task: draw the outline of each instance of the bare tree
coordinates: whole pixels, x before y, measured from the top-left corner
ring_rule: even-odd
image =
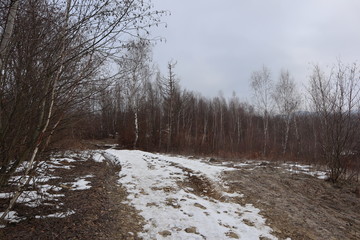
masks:
[[[256,106],[263,119],[263,134],[264,140],[263,151],[263,155],[266,156],[267,152],[269,135],[268,137],[269,127],[269,117],[271,112],[273,108],[273,102],[271,96],[273,85],[271,77],[270,71],[267,67],[263,66],[261,70],[253,72],[251,76],[251,86],[254,92],[254,95]]]
[[[300,96],[297,92],[295,83],[293,79],[288,71],[282,71],[280,77],[278,81],[275,85],[274,91],[272,96],[277,106],[279,113],[284,121],[285,125],[283,136],[282,150],[282,154],[285,155],[287,150],[289,135],[291,122],[294,116],[295,111],[297,110],[300,104]]]
[[[310,94],[314,108],[320,121],[320,126],[319,141],[324,158],[329,168],[329,176],[331,181],[335,182],[341,177],[346,175],[346,171],[352,159],[351,157],[355,152],[358,143],[357,139],[359,131],[359,110],[360,92],[359,83],[360,77],[357,65],[345,66],[339,62],[337,67],[331,73],[327,75],[321,70],[319,66],[314,66],[313,74],[310,79]]]
[[[128,106],[131,112],[133,112],[134,122],[134,134],[133,147],[136,148],[138,142],[139,136],[139,121],[138,114],[141,101],[145,99],[145,84],[149,81],[151,76],[150,65],[151,59],[149,42],[147,41],[141,40],[137,42],[132,42],[129,46],[127,54],[119,61],[120,71],[120,81],[122,81],[123,88],[126,93],[128,101]]]
[[[165,130],[167,138],[166,147],[167,151],[170,151],[172,147],[172,141],[174,137],[175,116],[176,112],[175,110],[177,106],[177,99],[179,96],[179,88],[178,81],[174,72],[174,69],[177,63],[175,62],[168,62],[168,74],[166,78],[161,79],[160,86],[164,101],[164,107],[165,113],[164,111],[166,122],[166,128]]]

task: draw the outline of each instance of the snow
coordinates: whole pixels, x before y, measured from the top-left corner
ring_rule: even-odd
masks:
[[[66,196],[64,194],[54,193],[62,190],[62,185],[58,186],[47,184],[48,181],[60,177],[49,174],[49,171],[53,170],[56,168],[69,169],[73,166],[70,163],[88,158],[90,153],[82,151],[81,155],[67,152],[65,154],[59,155],[54,154],[49,161],[40,162],[37,169],[36,168],[37,175],[29,181],[29,188],[27,191],[23,191],[15,203],[20,203],[26,206],[34,208],[44,205],[57,205],[55,206],[64,205],[58,199]],[[75,189],[71,190],[81,190],[88,189],[92,186],[87,185],[91,182],[84,179],[95,177],[92,175],[88,175],[77,178],[75,182],[71,183]],[[26,219],[25,217],[18,217],[16,211],[10,211],[5,220],[9,222],[19,222]],[[22,182],[26,182],[29,176],[18,175],[10,177],[9,184],[16,185]],[[64,217],[76,213],[70,210],[68,212],[62,213],[53,213],[43,217]],[[0,199],[9,199],[14,196],[14,192],[2,192],[0,195]],[[17,173],[22,173],[25,169],[25,164],[22,164]],[[49,203],[46,201],[55,201],[55,203]],[[6,226],[4,225],[0,225],[0,229]]]
[[[66,157],[62,156],[54,155],[51,157],[49,162],[46,162],[44,163],[47,168],[50,169],[62,168],[63,169],[71,169],[72,165],[70,163],[77,161],[72,158],[75,157],[73,154],[68,154]]]
[[[56,162],[52,164],[48,164],[48,167],[51,169],[59,168],[66,169],[71,169],[71,165],[63,165],[59,163],[56,163]]]
[[[11,197],[11,193],[0,193],[0,198],[5,199],[10,198]]]
[[[98,151],[96,151],[92,153],[92,159],[96,162],[103,162],[105,159],[102,153]]]
[[[54,191],[59,191],[63,188],[45,184],[39,184],[36,186],[36,190],[27,191],[23,191],[19,197],[16,202],[18,203],[22,203],[27,206],[32,207],[37,207],[41,205],[44,201],[47,201],[52,200],[57,201],[59,197],[63,197],[66,195],[62,194],[54,194],[47,192],[51,190]],[[0,198],[9,199],[13,197],[14,193],[10,192],[11,193],[0,193]]]
[[[274,168],[284,169],[284,170],[294,174],[298,174],[302,173],[305,174],[310,175],[319,179],[327,179],[328,177],[326,171],[318,171],[313,169],[315,169],[312,165],[308,165],[296,163],[284,163]],[[235,167],[236,168],[245,168],[250,171],[260,167],[262,167],[266,166],[271,163],[268,161],[251,160],[247,160],[246,162],[235,163],[229,162],[223,162],[219,164],[222,165],[231,165]]]
[[[16,211],[8,211],[10,212],[6,215],[5,220],[10,222],[13,223],[17,223],[25,219],[24,217],[20,217],[18,216]],[[6,227],[4,225],[0,225],[0,228]],[[0,217],[3,213],[5,212],[0,212]]]
[[[222,194],[223,197],[227,197],[230,198],[228,197],[232,198],[237,197],[242,198],[245,196],[242,194],[236,193],[232,193],[224,192]]]
[[[222,172],[235,170],[232,168],[214,165],[210,165],[204,161],[149,153],[140,151],[131,151],[110,149],[105,151],[105,157],[119,162],[122,166],[119,182],[125,186],[129,194],[127,203],[132,204],[147,221],[143,232],[138,234],[145,239],[233,239],[235,235],[241,239],[257,239],[264,237],[271,239],[277,239],[271,233],[272,229],[265,224],[265,218],[259,214],[260,210],[249,204],[243,206],[232,201],[237,197],[243,197],[242,194],[225,192],[221,179]],[[182,186],[192,175],[199,178],[208,180],[222,197],[218,199],[208,196],[205,191],[203,194],[197,193],[190,186]]]
[[[312,169],[314,168],[310,165],[304,165],[296,163],[284,163],[283,166],[286,170],[292,173],[298,174],[301,173],[313,176],[319,179],[327,179],[328,175],[327,174],[325,171],[317,171]]]
[[[66,212],[64,212],[56,213],[43,216],[38,216],[40,215],[35,216],[35,218],[64,218],[73,214],[75,214],[75,211],[71,210],[70,210]]]
[[[236,167],[247,167],[253,165],[251,163],[247,162],[243,163],[237,163],[233,165]]]
[[[58,198],[66,196],[63,194],[54,194],[47,192],[50,190],[56,191],[60,191],[62,189],[59,187],[51,186],[46,184],[44,185],[37,185],[37,187],[36,191],[23,191],[19,197],[16,202],[25,204],[26,206],[33,207],[37,207],[39,206],[45,201],[53,200],[57,202]]]
[[[92,187],[88,185],[88,184],[92,183],[84,178],[89,178],[89,176],[92,177],[91,175],[88,175],[80,178],[78,178],[75,180],[77,181],[72,183],[72,189],[70,190],[84,190],[89,189]]]
[[[105,160],[107,160],[114,164],[121,164],[119,163],[117,158],[111,154],[106,153],[108,152],[103,152],[103,157],[107,159]]]
[[[61,164],[61,162],[68,162],[68,163],[72,162],[76,162],[77,161],[72,158],[68,157],[53,157],[52,156],[51,161],[56,163]]]

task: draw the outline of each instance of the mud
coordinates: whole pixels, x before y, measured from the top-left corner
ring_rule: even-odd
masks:
[[[223,178],[230,190],[244,194],[243,198],[238,199],[238,203],[243,204],[250,203],[261,210],[261,214],[267,219],[267,224],[274,229],[274,234],[281,239],[289,238],[294,239],[360,239],[360,199],[356,191],[359,187],[359,183],[340,183],[336,184],[304,174],[293,174],[283,169],[280,165],[275,163],[261,164],[255,162],[251,165],[239,168],[235,171],[225,172]]]

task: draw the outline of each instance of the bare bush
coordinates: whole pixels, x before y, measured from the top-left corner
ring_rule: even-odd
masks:
[[[315,66],[310,81],[310,94],[314,109],[317,113],[317,117],[320,123],[320,129],[318,138],[323,157],[329,168],[329,176],[331,181],[335,182],[341,177],[345,177],[352,160],[351,156],[355,154],[357,149],[359,129],[359,113],[360,93],[359,82],[360,78],[358,68],[355,64],[351,66],[345,66],[339,62],[338,66],[327,75],[321,70],[319,66]]]

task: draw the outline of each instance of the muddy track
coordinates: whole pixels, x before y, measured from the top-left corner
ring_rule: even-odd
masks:
[[[238,200],[240,204],[251,203],[255,206],[261,209],[261,214],[267,219],[267,223],[273,228],[275,235],[282,239],[289,237],[294,240],[301,239],[360,239],[360,198],[356,194],[355,190],[358,185],[342,184],[335,185],[329,182],[304,174],[292,174],[279,167],[275,164],[270,163],[263,166],[250,166],[234,171],[229,171],[224,174],[224,179],[229,187],[233,190],[244,194],[244,198]]]

